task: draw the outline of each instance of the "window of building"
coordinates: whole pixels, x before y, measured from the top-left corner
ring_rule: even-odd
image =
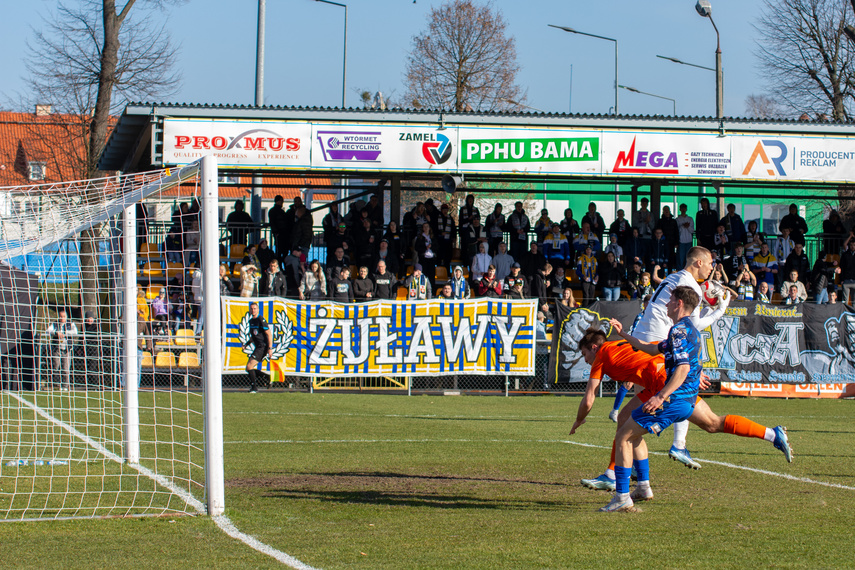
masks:
[[[46,179],[46,164],[42,162],[28,162],[28,179],[31,181],[42,181]]]

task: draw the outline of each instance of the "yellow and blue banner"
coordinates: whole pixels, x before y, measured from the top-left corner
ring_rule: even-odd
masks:
[[[510,300],[487,298],[453,301],[379,301],[355,304],[295,301],[276,297],[262,298],[223,298],[223,373],[244,371],[253,348],[249,334],[249,305],[258,302],[261,316],[269,323],[273,338],[273,369],[287,375],[318,377],[338,375],[381,376],[435,376],[449,374],[488,375],[495,374],[529,376],[534,374],[536,300]],[[264,369],[272,369],[268,360],[262,364]]]

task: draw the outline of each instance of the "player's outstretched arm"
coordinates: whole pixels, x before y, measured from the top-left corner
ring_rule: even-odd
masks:
[[[733,297],[729,289],[727,288],[725,296],[721,298],[715,307],[706,307],[700,310],[699,318],[693,319],[693,323],[698,330],[704,330],[710,326],[722,316],[723,316],[729,304]]]
[[[585,423],[587,415],[589,414],[591,410],[596,397],[596,392],[602,380],[600,379],[589,378],[585,393],[579,405],[577,413],[577,417],[570,431],[570,435],[574,435],[576,431],[581,425]]]
[[[634,349],[641,351],[654,356],[660,354],[658,347],[658,343],[654,342],[645,342],[635,338],[623,331],[623,327],[621,323],[615,319],[610,319],[610,324],[615,332],[620,336],[629,342]]]

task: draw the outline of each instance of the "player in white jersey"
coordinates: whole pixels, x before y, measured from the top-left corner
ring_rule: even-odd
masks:
[[[670,299],[672,290],[678,286],[686,286],[692,288],[701,298],[705,296],[700,284],[708,279],[712,273],[714,265],[710,251],[703,247],[697,246],[690,249],[687,254],[685,268],[669,275],[660,283],[633,330],[633,336],[645,342],[659,342],[666,338],[673,323],[667,314],[666,306]],[[693,460],[686,446],[686,435],[688,431],[689,421],[674,423],[674,439],[668,454],[671,458],[693,469],[700,469],[700,464]],[[723,315],[731,299],[730,292],[725,292],[724,297],[718,300],[715,307],[701,307],[702,303],[694,309],[690,317],[693,325],[699,330],[703,330]],[[607,470],[604,474],[592,479],[583,479],[582,484],[589,488],[603,490],[614,490],[614,474]],[[628,414],[633,410],[626,410],[629,405],[622,410],[621,415]],[[619,424],[626,420],[626,417],[619,417]]]

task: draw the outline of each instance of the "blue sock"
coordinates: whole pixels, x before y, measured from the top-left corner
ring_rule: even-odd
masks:
[[[622,383],[618,383],[617,393],[616,394],[613,407],[614,410],[619,410],[628,391]]]
[[[615,465],[616,487],[616,493],[628,493],[629,491],[631,467],[626,467]]]
[[[639,482],[644,481],[649,481],[649,462],[647,458],[642,460],[634,460],[634,464],[637,474],[637,478]]]

